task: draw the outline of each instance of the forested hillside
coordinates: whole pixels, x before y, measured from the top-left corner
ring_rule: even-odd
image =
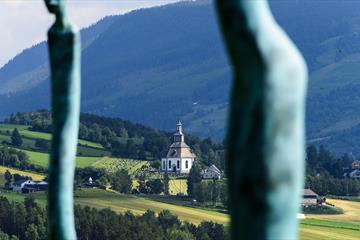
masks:
[[[86,140],[100,144],[111,153],[112,156],[116,157],[145,160],[159,160],[167,155],[169,147],[173,141],[173,137],[172,133],[154,129],[149,127],[114,118],[108,118],[90,114],[82,113],[80,119],[79,139]],[[215,142],[209,138],[204,139],[186,133],[186,129],[184,129],[185,133],[185,141],[193,150],[196,155],[199,162],[206,165],[214,164],[221,169],[225,169],[225,164],[223,151],[224,149],[223,145]],[[13,114],[5,120],[5,123],[16,124],[20,124],[29,126],[29,130],[40,132],[51,133],[51,114],[46,110],[42,110],[37,112],[30,112]],[[175,121],[173,129],[175,130]]]
[[[179,118],[183,121],[187,130],[195,135],[215,138],[221,141],[224,136],[231,78],[230,69],[218,29],[213,6],[209,0],[180,3],[159,7],[135,11],[126,15],[108,17],[96,24],[82,31],[83,47],[83,56],[82,111],[112,117],[118,117],[168,131],[173,128],[173,123]],[[276,18],[304,54],[310,70],[310,76],[307,118],[307,136],[310,143],[327,146],[337,154],[349,152],[356,156],[360,155],[360,149],[357,145],[360,128],[359,68],[360,62],[360,2],[351,0],[347,1],[336,0],[327,2],[302,0],[294,1],[281,1],[271,0],[270,4]],[[49,75],[45,42],[24,51],[0,70],[0,117],[4,118],[12,112],[21,111],[32,111],[42,108],[49,108]]]

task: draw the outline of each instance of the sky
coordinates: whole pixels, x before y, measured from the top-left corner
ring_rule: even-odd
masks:
[[[45,40],[47,30],[54,21],[54,17],[48,13],[44,4],[44,0],[0,0],[0,68],[23,50],[41,41]],[[142,8],[156,6],[178,1],[180,0],[68,0],[67,8],[70,17],[75,24],[81,28],[88,26],[96,22],[105,16],[119,14],[123,14],[132,10]]]

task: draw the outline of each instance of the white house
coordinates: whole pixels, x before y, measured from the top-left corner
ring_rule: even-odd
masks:
[[[180,121],[176,124],[176,131],[174,134],[174,141],[170,147],[168,152],[166,158],[162,158],[161,167],[161,171],[164,172],[187,173],[189,173],[193,165],[196,156],[190,148],[184,141],[184,135],[182,131],[182,125]]]
[[[12,186],[14,192],[24,193],[28,193],[38,191],[43,191],[47,189],[48,185],[48,183],[44,181],[40,181],[24,180],[21,180],[14,182]]]
[[[217,180],[221,179],[221,171],[214,165],[209,166],[211,167],[206,168],[203,172],[203,179],[219,179]]]

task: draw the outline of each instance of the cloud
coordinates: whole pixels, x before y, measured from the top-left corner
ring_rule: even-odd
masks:
[[[47,30],[54,20],[54,17],[47,12],[43,0],[0,0],[0,67],[14,57],[24,49],[29,47],[45,39]],[[177,0],[67,0],[68,4],[67,8],[71,19],[81,28],[85,27],[97,21],[105,16],[125,13],[135,9],[150,7],[179,1]]]

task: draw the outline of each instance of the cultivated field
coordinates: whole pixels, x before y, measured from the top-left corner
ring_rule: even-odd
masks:
[[[143,161],[130,159],[125,159],[117,158],[105,157],[99,161],[95,162],[91,165],[96,168],[102,168],[111,173],[121,170],[125,170],[129,172],[130,176],[132,174],[143,166],[148,164],[148,162],[147,161]]]
[[[169,191],[170,195],[177,195],[178,193],[182,193],[187,194],[187,180],[185,179],[171,179],[169,182]]]
[[[336,239],[347,240],[351,240],[360,239],[360,202],[348,201],[342,200],[328,199],[327,201],[332,204],[343,209],[344,214],[334,215],[307,215],[307,219],[303,220],[301,224],[301,239],[308,240]]]
[[[178,215],[181,220],[186,220],[196,224],[202,221],[212,221],[228,225],[229,218],[227,214],[221,213],[207,209],[195,208],[188,204],[184,204],[181,200],[172,200],[169,198],[158,196],[145,196],[123,195],[96,189],[83,189],[75,191],[75,200],[76,204],[85,205],[101,209],[105,208],[109,208],[119,213],[123,213],[127,211],[131,211],[135,214],[143,214],[148,208],[158,213],[166,208],[174,214]],[[337,239],[346,240],[355,240],[360,239],[360,202],[353,202],[342,200],[331,200],[329,201],[344,209],[344,214],[338,215],[308,215],[306,219],[301,221],[300,228],[300,240],[322,240],[326,239],[333,240]],[[1,192],[0,196],[5,196],[15,201],[23,201],[24,195],[18,194],[11,192]],[[44,193],[38,193],[34,195],[41,206],[46,206],[46,197]]]
[[[39,166],[46,168],[48,167],[49,159],[49,154],[45,153],[36,152],[32,151],[22,150],[23,151],[29,156],[30,163]],[[78,157],[80,156],[76,157],[76,167],[81,168],[87,167],[90,166],[97,161],[101,160],[101,157]]]
[[[4,178],[4,176],[3,176],[6,171],[9,170],[11,174],[19,174],[25,176],[31,177],[33,180],[38,181],[43,180],[45,176],[40,174],[31,172],[23,171],[11,168],[0,166],[0,176],[2,181]]]

